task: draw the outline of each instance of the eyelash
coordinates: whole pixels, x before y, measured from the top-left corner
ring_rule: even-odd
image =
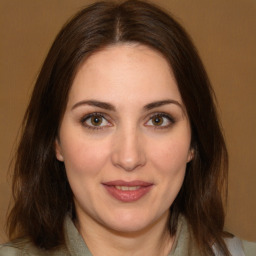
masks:
[[[107,127],[111,127],[112,125],[108,118],[106,118],[105,114],[97,112],[93,113],[91,113],[87,115],[82,117],[80,121],[82,124],[84,126],[89,129],[96,130],[101,130],[106,128]],[[168,128],[173,125],[176,121],[171,115],[164,113],[156,113],[152,114],[147,122],[146,121],[145,125],[154,129],[164,129]],[[100,126],[95,126],[86,124],[86,121],[93,117],[98,117],[103,119],[107,121],[110,125]],[[152,123],[152,119],[157,117],[164,118],[166,118],[170,124],[162,126],[152,125],[146,125],[146,123],[150,122],[151,121]]]

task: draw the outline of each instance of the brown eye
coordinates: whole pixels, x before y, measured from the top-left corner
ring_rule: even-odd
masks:
[[[100,116],[92,116],[90,119],[91,125],[96,126],[100,126],[102,124],[103,120],[104,119]]]
[[[156,126],[161,126],[162,125],[164,121],[162,116],[156,116],[152,118],[152,124]]]
[[[149,120],[147,121],[145,125],[147,126],[151,126],[157,128],[167,128],[171,126],[171,125],[175,123],[175,121],[173,117],[168,114],[164,113],[159,113],[151,116]]]
[[[92,113],[83,118],[81,121],[83,125],[89,128],[103,128],[107,126],[111,126],[110,122],[101,114],[96,113]]]

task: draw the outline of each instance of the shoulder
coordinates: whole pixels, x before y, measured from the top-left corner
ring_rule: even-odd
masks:
[[[225,241],[228,248],[232,256],[255,256],[256,254],[256,243],[252,242],[244,241],[236,237],[232,237],[234,238],[225,238]]]
[[[243,247],[245,252],[245,256],[255,256],[256,254],[256,242],[254,242],[242,241]]]
[[[245,256],[244,251],[243,244],[242,246],[242,241],[238,238],[234,236],[235,237],[230,238],[226,238],[224,239],[226,244],[229,251],[232,256]]]
[[[229,251],[231,255],[232,256],[255,256],[256,254],[256,243],[252,242],[244,241],[240,239],[237,237],[233,236],[232,238],[224,238],[224,240]],[[214,255],[216,256],[220,256],[222,255],[214,244],[213,247]]]
[[[16,256],[30,255],[37,255],[36,249],[27,239],[18,239],[11,242],[0,245],[0,256]],[[38,255],[40,255],[39,253]]]
[[[65,250],[61,249],[55,250],[50,252],[36,247],[27,239],[17,239],[15,241],[0,245],[0,256],[69,256],[69,255]]]

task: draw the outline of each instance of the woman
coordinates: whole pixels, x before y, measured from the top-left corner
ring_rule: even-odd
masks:
[[[59,33],[50,50],[39,75],[25,116],[22,137],[17,153],[13,185],[14,205],[8,219],[10,239],[16,239],[0,248],[0,255],[18,255],[23,252],[32,255],[230,255],[243,255],[241,241],[223,231],[224,219],[223,199],[226,191],[228,156],[215,109],[213,92],[203,66],[189,37],[175,20],[156,7],[140,1],[127,1],[119,5],[108,1],[97,3],[79,12]]]

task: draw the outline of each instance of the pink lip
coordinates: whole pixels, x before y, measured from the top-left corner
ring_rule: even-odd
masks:
[[[117,181],[104,182],[103,184],[108,193],[116,199],[123,202],[131,202],[136,201],[138,200],[149,192],[153,186],[153,184],[151,183],[146,182],[137,180],[128,182],[120,180],[115,180]],[[125,190],[117,189],[116,186],[121,186],[132,187],[139,186],[139,188],[135,190]]]

